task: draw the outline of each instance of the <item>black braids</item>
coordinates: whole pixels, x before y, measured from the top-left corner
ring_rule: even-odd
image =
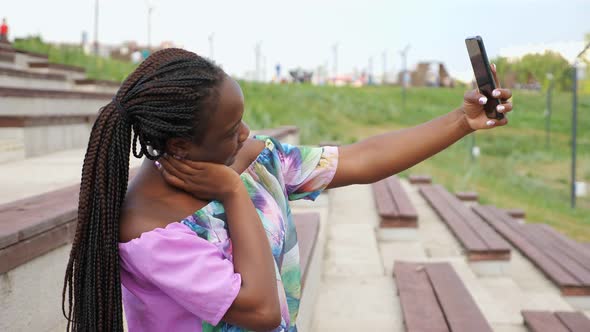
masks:
[[[125,198],[129,174],[129,154],[156,160],[164,152],[167,140],[173,137],[191,138],[196,142],[202,139],[203,131],[197,129],[205,126],[216,105],[218,95],[217,90],[225,75],[219,67],[193,53],[178,49],[167,49],[155,53],[143,62],[122,84],[113,102],[101,109],[92,129],[82,171],[77,226],[64,281],[62,296],[62,310],[68,321],[67,331],[123,331],[120,268],[118,248],[120,211]],[[153,148],[158,152],[151,155],[149,147]],[[70,305],[66,311],[66,301]]]

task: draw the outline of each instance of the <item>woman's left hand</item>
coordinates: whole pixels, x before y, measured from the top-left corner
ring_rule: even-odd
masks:
[[[494,96],[502,101],[502,105],[498,105],[498,112],[505,114],[504,119],[500,120],[495,119],[491,119],[487,117],[483,107],[488,101],[486,97],[477,90],[472,90],[465,93],[462,109],[465,115],[466,120],[470,128],[474,130],[485,129],[506,125],[508,121],[506,114],[513,110],[512,103],[506,101],[512,97],[512,91],[508,89],[503,89],[498,86],[493,92]],[[497,77],[495,65],[491,65],[492,73],[496,82],[500,82]]]

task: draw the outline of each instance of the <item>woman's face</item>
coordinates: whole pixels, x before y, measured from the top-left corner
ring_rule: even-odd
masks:
[[[185,148],[185,153],[184,157],[190,160],[211,162],[220,164],[224,164],[228,166],[233,164],[237,154],[248,137],[249,137],[250,131],[248,127],[242,120],[244,109],[244,98],[240,87],[238,83],[230,77],[226,76],[218,90],[218,97],[217,108],[211,115],[209,119],[205,135],[200,144],[190,143]]]

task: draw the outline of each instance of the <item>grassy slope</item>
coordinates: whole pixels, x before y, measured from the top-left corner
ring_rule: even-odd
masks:
[[[468,153],[472,137],[467,137],[450,148],[404,173],[427,173],[433,175],[436,182],[442,183],[451,190],[476,190],[484,203],[497,205],[501,207],[520,207],[526,209],[528,221],[548,223],[577,239],[590,241],[590,197],[578,198],[578,209],[569,209],[570,143],[571,115],[571,94],[557,93],[553,98],[552,143],[549,149],[545,148],[545,96],[539,92],[517,91],[514,100],[516,107],[508,127],[475,134],[477,145],[481,148],[482,156],[473,162]],[[246,99],[246,119],[254,128],[271,127],[283,124],[295,124],[301,128],[302,142],[312,144],[324,140],[337,140],[346,143],[381,132],[415,125],[446,113],[462,102],[463,89],[413,89],[408,92],[407,111],[401,112],[401,90],[390,87],[348,88],[316,87],[300,85],[287,85],[279,86],[242,83]],[[578,131],[578,180],[590,181],[590,96],[581,96],[580,101]]]

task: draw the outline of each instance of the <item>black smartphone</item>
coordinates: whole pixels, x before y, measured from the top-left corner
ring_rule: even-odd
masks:
[[[496,107],[501,104],[500,100],[492,96],[492,92],[497,86],[492,73],[487,55],[482,38],[479,36],[466,38],[465,41],[480,93],[487,97],[488,101],[484,106],[484,110],[488,118],[500,120],[504,118],[504,114],[497,111]]]

